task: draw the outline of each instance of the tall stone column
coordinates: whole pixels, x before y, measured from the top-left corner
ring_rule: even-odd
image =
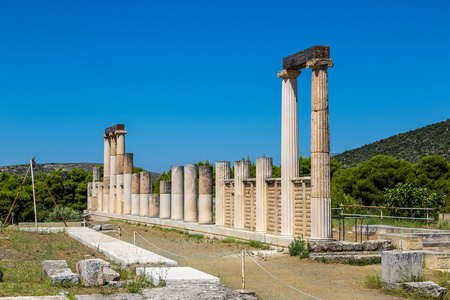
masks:
[[[197,181],[197,164],[186,164],[184,167],[184,222],[197,222],[197,188],[198,190]]]
[[[152,188],[152,183],[150,175],[150,172],[146,171],[142,171],[140,174],[140,216],[143,216],[148,217],[149,213],[149,200]]]
[[[149,206],[149,217],[158,218],[160,215],[160,195],[158,194],[154,194],[154,193],[150,195]]]
[[[101,182],[97,182],[97,202],[98,200],[97,208],[98,206],[97,211],[102,211],[103,209],[103,183]]]
[[[117,173],[116,180],[116,197],[115,214],[123,214],[123,199],[124,177],[124,166],[125,144],[125,134],[128,132],[125,130],[115,130],[116,138],[116,169]]]
[[[297,87],[297,78],[300,74],[300,71],[292,70],[283,70],[278,73],[278,77],[283,79],[282,84],[282,124],[281,163],[281,236],[289,237],[293,236],[294,201],[294,196],[291,178],[299,176],[299,155],[298,132],[298,110]]]
[[[132,185],[133,163],[133,153],[126,153],[124,156],[124,178],[123,199],[123,214],[131,214],[131,207],[132,189]]]
[[[217,161],[216,164],[216,178],[215,176],[216,182],[216,211],[215,222],[216,226],[225,226],[225,186],[224,181],[230,178],[230,161]]]
[[[171,191],[172,192],[171,197],[171,220],[183,220],[184,218],[184,178],[183,166],[172,166],[172,173],[171,180],[172,184]]]
[[[132,188],[131,208],[131,214],[134,215],[139,215],[140,211],[140,174],[138,173],[134,173],[136,174],[132,174],[132,185],[131,190]]]
[[[88,210],[92,210],[93,208],[93,194],[94,190],[93,186],[93,182],[88,182],[87,185],[87,208]]]
[[[200,166],[199,169],[199,224],[213,224],[213,170],[212,166]]]
[[[311,99],[311,106],[312,110],[311,119],[311,239],[316,240],[332,240],[331,206],[330,167],[330,145],[329,122],[328,91],[328,74],[327,69],[334,65],[331,59],[311,59],[306,63],[307,68],[312,68]]]
[[[235,166],[234,175],[235,191],[234,214],[234,228],[239,229],[243,229],[244,227],[245,216],[244,205],[244,185],[243,180],[250,177],[250,161],[235,161],[234,168]]]
[[[116,152],[117,154],[116,143],[116,137],[115,135],[111,133],[111,139],[110,137],[111,143],[110,168],[110,183],[109,204],[108,211],[112,213],[116,212],[115,211],[116,188],[117,178],[117,159]]]
[[[98,212],[102,210],[102,205],[101,200],[99,197],[100,182],[101,176],[100,171],[100,167],[94,167],[93,170],[93,201],[95,201],[94,206]]]
[[[160,218],[163,219],[170,219],[171,217],[171,181],[160,181]]]
[[[108,135],[104,135],[104,168],[103,185],[103,189],[102,206],[100,210],[104,212],[108,212],[109,200],[109,196],[110,174],[110,163],[111,143],[110,138]]]
[[[256,161],[256,232],[264,233],[267,229],[267,222],[268,224],[267,215],[268,199],[266,181],[267,178],[272,178],[273,172],[273,165],[272,158],[257,158]]]

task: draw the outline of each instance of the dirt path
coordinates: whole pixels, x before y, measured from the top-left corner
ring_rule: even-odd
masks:
[[[367,273],[381,273],[381,265],[359,266],[313,262],[307,259],[301,259],[284,254],[275,253],[265,258],[253,256],[255,260],[275,276],[284,282],[310,295],[323,299],[399,299],[364,287],[364,279]],[[130,225],[121,223],[124,229],[122,240],[133,243],[132,231],[136,230],[144,237],[159,247],[176,254],[188,256],[208,256],[219,255],[242,249],[255,252],[257,250],[246,245],[239,245],[232,243],[225,243],[212,239],[202,239],[190,238],[175,232],[166,232],[147,227]],[[218,259],[187,259],[169,255],[153,247],[137,236],[136,245],[175,260],[182,266],[189,266],[219,277],[228,288],[235,289],[241,288],[241,262],[240,253]],[[254,290],[261,299],[312,299],[290,289],[278,282],[263,271],[248,258],[246,258],[246,288]],[[118,223],[113,223],[116,229]],[[113,237],[117,233],[110,233]]]

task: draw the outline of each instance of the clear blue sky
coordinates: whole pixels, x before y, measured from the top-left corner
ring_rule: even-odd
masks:
[[[329,45],[335,66],[329,70],[329,84],[331,152],[338,153],[396,134],[445,120],[450,117],[450,39],[450,1],[141,1],[0,1],[0,122],[1,128],[0,165],[24,164],[34,155],[38,163],[63,162],[103,162],[103,132],[106,127],[123,122],[128,132],[126,139],[126,152],[133,152],[135,165],[151,171],[161,172],[173,165],[181,165],[202,160],[238,160],[249,155],[254,160],[264,154],[279,165],[281,148],[281,81],[276,75],[282,68],[282,58],[314,45]],[[299,114],[300,156],[310,156],[310,70],[305,69],[299,77]]]

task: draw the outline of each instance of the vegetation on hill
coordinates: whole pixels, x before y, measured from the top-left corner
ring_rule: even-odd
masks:
[[[60,170],[71,172],[75,168],[79,169],[83,169],[84,171],[88,172],[92,171],[93,167],[100,165],[95,163],[49,163],[47,164],[37,164],[38,167],[43,173],[48,174],[55,171]],[[0,166],[0,172],[6,172],[12,175],[14,174],[24,177],[30,164],[22,164],[23,165]]]
[[[373,157],[380,154],[388,156],[413,163],[418,163],[422,157],[434,155],[438,155],[450,160],[450,118],[445,121],[427,126],[415,130],[400,134],[384,139],[375,142],[352,150],[346,151],[332,157],[337,161],[341,163],[344,168],[357,166],[361,163],[369,160]]]

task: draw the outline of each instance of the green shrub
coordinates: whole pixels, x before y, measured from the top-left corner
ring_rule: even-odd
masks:
[[[66,221],[75,220],[81,220],[82,218],[82,212],[77,210],[72,209],[68,207],[61,207],[60,210],[62,215]],[[50,212],[48,216],[45,220],[47,222],[61,222],[62,220],[60,215],[56,207],[54,207],[54,209]]]
[[[303,237],[297,237],[292,241],[288,247],[289,253],[292,256],[300,256],[300,258],[305,258],[309,257],[310,250],[310,246],[308,241],[304,240]]]

